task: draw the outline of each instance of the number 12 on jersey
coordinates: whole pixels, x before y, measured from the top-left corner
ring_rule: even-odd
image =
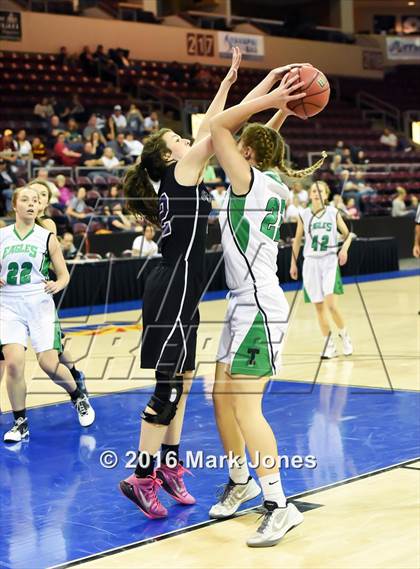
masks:
[[[283,222],[286,205],[286,201],[282,199],[282,201],[275,197],[273,197],[268,200],[265,211],[269,212],[264,218],[261,224],[260,231],[266,235],[271,239],[277,242],[280,240],[280,227]]]

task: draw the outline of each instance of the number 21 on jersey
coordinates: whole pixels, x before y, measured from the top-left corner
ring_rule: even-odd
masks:
[[[260,231],[273,240],[277,242],[280,240],[280,227],[284,220],[284,214],[286,206],[286,201],[283,199],[279,200],[277,197],[272,197],[268,200],[265,211],[269,212],[264,218],[261,224]]]

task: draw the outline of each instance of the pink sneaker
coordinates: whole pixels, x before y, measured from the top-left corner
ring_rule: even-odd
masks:
[[[126,479],[120,482],[119,487],[123,494],[138,506],[141,511],[150,519],[164,518],[168,515],[168,511],[161,503],[158,498],[157,493],[158,488],[162,485],[162,482],[154,476],[148,476],[145,478],[137,478],[134,473]]]
[[[176,467],[173,468],[163,464],[155,470],[156,477],[161,481],[162,487],[168,494],[180,503],[184,505],[191,505],[196,503],[196,499],[187,491],[183,479],[183,475],[185,472],[192,475],[190,471],[183,466],[182,463],[178,463]]]

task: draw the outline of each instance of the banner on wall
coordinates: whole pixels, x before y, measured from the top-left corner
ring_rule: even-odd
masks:
[[[21,20],[21,16],[20,12],[4,11],[0,11],[0,40],[16,41],[20,41],[22,36]]]
[[[415,37],[386,37],[387,53],[388,59],[395,60],[403,60],[420,61],[420,35]]]
[[[218,51],[220,57],[230,58],[232,54],[232,48],[238,46],[241,50],[243,59],[250,60],[259,60],[263,59],[265,54],[264,45],[264,36],[224,32],[218,32]]]

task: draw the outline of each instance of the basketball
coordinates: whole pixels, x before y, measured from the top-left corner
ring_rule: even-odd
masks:
[[[295,93],[306,92],[305,98],[295,101],[289,102],[288,106],[292,110],[301,118],[308,118],[317,114],[323,110],[329,101],[330,93],[330,88],[329,83],[325,75],[319,70],[311,66],[303,66],[297,70],[300,76],[298,82],[304,81],[305,83],[300,90]]]

